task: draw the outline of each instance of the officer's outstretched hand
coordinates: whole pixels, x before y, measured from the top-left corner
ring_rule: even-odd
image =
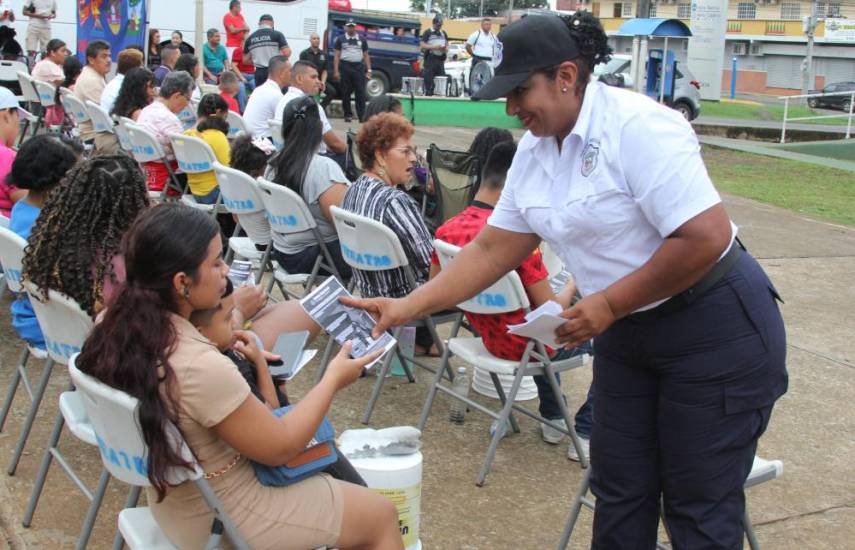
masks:
[[[613,312],[604,294],[596,293],[582,299],[572,307],[562,312],[560,316],[569,320],[556,330],[557,341],[562,344],[568,349],[572,349],[603,332],[616,320]]]
[[[416,312],[411,310],[410,303],[407,298],[394,299],[381,297],[377,298],[361,299],[349,297],[342,297],[338,301],[348,306],[365,310],[375,319],[376,325],[371,333],[373,338],[379,338],[382,333],[390,328],[400,326],[416,316]]]

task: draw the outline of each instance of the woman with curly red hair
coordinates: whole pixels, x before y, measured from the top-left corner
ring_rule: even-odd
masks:
[[[422,218],[419,205],[406,193],[398,188],[411,180],[417,159],[417,152],[411,140],[415,128],[403,116],[393,113],[383,113],[374,116],[363,124],[356,138],[360,159],[366,172],[348,188],[342,205],[344,209],[379,221],[394,231],[398,236],[418,284],[424,283],[428,277],[432,247],[431,236]],[[414,290],[401,268],[380,271],[355,271],[354,275],[363,297],[404,297]],[[418,330],[416,338],[417,351],[429,352],[433,343],[428,330]]]

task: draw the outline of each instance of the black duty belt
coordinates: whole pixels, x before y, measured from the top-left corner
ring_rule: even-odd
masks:
[[[661,318],[672,314],[683,309],[691,304],[712,287],[733,268],[743,252],[741,244],[735,240],[726,254],[696,283],[691,287],[653,308],[631,314],[627,318],[635,320],[647,321]]]

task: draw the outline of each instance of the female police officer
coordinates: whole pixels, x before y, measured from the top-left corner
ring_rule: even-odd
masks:
[[[438,277],[402,300],[380,299],[353,301],[379,317],[378,330],[400,324],[406,319],[449,307],[477,293],[520,263],[544,239],[558,253],[575,277],[584,298],[562,315],[569,320],[556,332],[569,348],[595,336],[594,369],[595,414],[591,445],[592,489],[597,498],[593,540],[594,548],[654,548],[656,538],[660,497],[664,500],[666,522],[675,548],[742,548],[743,486],[775,400],[786,391],[785,334],[773,286],[756,261],[735,242],[735,231],[701,160],[696,135],[679,114],[641,95],[589,80],[592,67],[610,54],[600,22],[585,12],[568,17],[529,16],[500,32],[496,75],[478,94],[479,98],[507,97],[507,113],[518,117],[528,131],[520,143],[502,196],[487,226]]]

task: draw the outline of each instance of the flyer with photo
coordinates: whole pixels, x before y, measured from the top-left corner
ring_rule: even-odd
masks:
[[[349,339],[352,343],[351,357],[358,358],[380,349],[388,351],[395,346],[397,340],[385,332],[377,341],[370,336],[375,324],[373,319],[366,311],[341,304],[339,298],[352,296],[335,277],[329,277],[326,281],[305,297],[300,302],[302,306],[313,319],[318,324],[341,345]],[[369,364],[366,368],[373,366],[380,358]]]

